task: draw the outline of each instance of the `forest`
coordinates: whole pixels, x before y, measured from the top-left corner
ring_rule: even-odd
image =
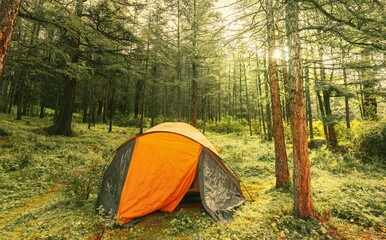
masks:
[[[0,210],[0,239],[386,239],[386,13],[384,0],[159,0],[0,0]],[[163,122],[185,122],[199,129],[219,150],[219,156],[240,180],[246,201],[233,214],[233,220],[225,223],[213,221],[200,204],[181,204],[171,213],[154,212],[132,228],[122,228],[113,220],[105,218],[96,212],[95,204],[104,171],[120,144]]]

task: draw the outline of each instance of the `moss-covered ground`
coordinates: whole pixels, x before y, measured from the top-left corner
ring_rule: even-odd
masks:
[[[97,125],[88,130],[86,124],[74,123],[73,127],[78,137],[48,136],[44,134],[43,128],[50,125],[50,120],[27,117],[20,121],[15,120],[13,116],[0,114],[0,239],[386,239],[386,167],[376,162],[368,161],[364,163],[353,149],[348,147],[335,152],[327,150],[322,146],[310,151],[313,199],[315,208],[319,216],[317,220],[309,221],[297,219],[292,216],[293,199],[291,186],[280,190],[275,190],[274,163],[275,159],[273,143],[261,140],[258,136],[251,137],[241,134],[232,134],[205,133],[210,141],[220,148],[220,154],[226,163],[242,181],[243,191],[248,201],[234,213],[233,221],[229,223],[219,223],[212,220],[200,204],[182,204],[171,214],[157,212],[150,214],[132,228],[124,229],[98,215],[95,210],[95,202],[103,171],[112,158],[113,151],[127,139],[134,136],[137,130],[132,128],[114,127],[110,134],[106,125]],[[287,155],[291,156],[290,144]],[[289,163],[292,167],[292,161],[290,156]]]

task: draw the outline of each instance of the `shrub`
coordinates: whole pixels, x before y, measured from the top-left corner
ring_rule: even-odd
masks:
[[[386,162],[386,122],[381,122],[377,123],[373,122],[369,122],[364,124],[355,140],[356,145],[360,152],[364,153],[366,156],[375,157],[380,159]]]
[[[243,130],[248,124],[246,120],[245,119],[239,120],[235,120],[231,117],[229,116],[225,116],[222,121],[218,122],[212,123],[207,124],[207,126],[208,130],[219,133],[224,133],[228,134],[233,132],[236,133],[241,133]]]

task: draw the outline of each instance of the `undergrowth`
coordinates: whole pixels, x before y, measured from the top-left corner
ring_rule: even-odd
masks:
[[[272,142],[263,141],[259,136],[248,136],[230,131],[231,128],[246,127],[235,123],[232,119],[216,126],[212,123],[208,125],[208,130],[217,130],[206,133],[210,141],[220,149],[219,154],[232,171],[240,178],[247,202],[234,212],[232,221],[228,223],[214,222],[202,207],[183,206],[171,214],[157,212],[149,215],[132,228],[126,229],[108,223],[95,212],[95,202],[103,172],[111,160],[114,150],[130,137],[134,136],[137,129],[114,126],[112,134],[107,132],[109,126],[97,125],[88,130],[87,125],[75,122],[73,127],[78,136],[73,138],[56,136],[47,136],[42,129],[50,125],[50,120],[24,117],[22,121],[17,121],[11,116],[0,113],[0,239],[97,239],[103,235],[103,239],[379,239],[386,238],[386,169],[374,161],[363,161],[363,154],[359,154],[355,147],[350,147],[345,151],[331,151],[321,147],[310,150],[313,202],[319,218],[312,221],[297,219],[292,215],[293,201],[293,186],[275,191],[275,156]],[[291,148],[287,149],[291,176],[292,166]],[[352,133],[347,139],[356,137]]]

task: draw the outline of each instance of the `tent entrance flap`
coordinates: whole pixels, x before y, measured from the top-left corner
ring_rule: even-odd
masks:
[[[199,179],[201,200],[205,208],[214,219],[222,221],[227,221],[231,219],[233,211],[245,201],[240,188],[240,182],[225,166],[219,158],[208,150],[203,149],[199,161]]]
[[[123,188],[117,217],[120,224],[126,223],[138,217],[148,214],[157,210],[168,212],[172,212],[184,196],[189,189],[197,172],[198,160],[202,147],[202,145],[183,136],[177,134],[162,132],[143,135],[137,138],[134,151]]]
[[[129,167],[135,144],[135,138],[127,142],[125,145],[118,149],[111,163],[106,170],[103,177],[101,189],[96,202],[96,206],[99,208],[101,206],[104,208],[98,211],[102,211],[104,215],[108,215],[112,217],[116,214],[118,210],[118,206],[120,199],[124,181],[127,175],[127,171]]]

